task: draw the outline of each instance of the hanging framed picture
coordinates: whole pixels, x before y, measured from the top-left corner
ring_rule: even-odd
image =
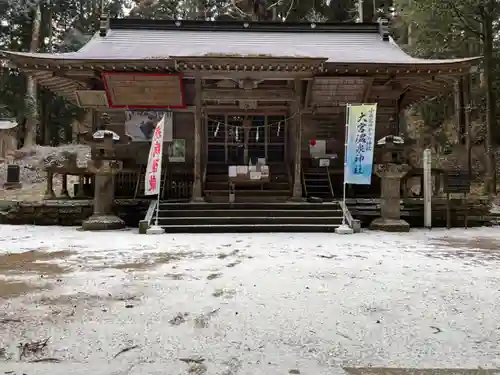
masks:
[[[168,158],[169,162],[180,163],[186,162],[185,161],[185,139],[173,139],[173,140],[170,144],[169,142],[168,151]]]

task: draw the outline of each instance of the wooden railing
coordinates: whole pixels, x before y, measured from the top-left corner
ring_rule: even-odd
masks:
[[[192,194],[193,182],[193,178],[192,174],[179,174],[167,173],[162,193],[162,199],[172,201],[190,201]]]

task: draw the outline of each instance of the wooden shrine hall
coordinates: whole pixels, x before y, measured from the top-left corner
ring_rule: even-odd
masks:
[[[342,193],[346,104],[377,103],[376,139],[404,133],[400,123],[403,109],[421,100],[459,87],[478,59],[430,60],[410,57],[390,37],[386,19],[375,23],[302,23],[186,21],[127,19],[109,19],[103,15],[100,29],[88,43],[77,52],[57,54],[5,52],[6,57],[19,69],[35,78],[36,82],[77,105],[89,109],[93,130],[102,129],[102,114],[108,116],[105,128],[130,141],[116,149],[115,158],[124,165],[114,179],[114,197],[141,198],[144,188],[144,169],[147,162],[151,129],[166,111],[173,113],[170,130],[173,140],[164,150],[164,171],[162,199],[166,201],[229,202],[233,190],[237,202],[283,202],[315,197],[330,201],[340,198]],[[249,165],[265,170],[258,182],[229,184],[231,167],[238,168]],[[378,177],[374,175],[372,185],[355,187],[352,194],[375,197],[381,196]]]

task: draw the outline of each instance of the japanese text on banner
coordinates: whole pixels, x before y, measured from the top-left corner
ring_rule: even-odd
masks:
[[[165,114],[160,122],[158,122],[153,133],[145,177],[145,195],[157,195],[160,193],[161,177],[161,171],[163,148],[164,129],[165,119]]]
[[[348,117],[348,128],[345,173],[344,181],[348,184],[352,184],[367,185],[371,184],[371,180],[373,165],[373,152],[375,141],[376,113],[377,108],[376,104],[365,104],[361,105],[347,105]]]

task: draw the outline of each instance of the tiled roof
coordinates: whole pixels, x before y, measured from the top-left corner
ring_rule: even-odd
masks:
[[[27,53],[22,55],[43,58],[78,60],[159,60],[177,56],[193,56],[198,57],[210,55],[217,56],[250,57],[296,57],[325,58],[330,63],[413,64],[411,65],[449,63],[464,61],[469,59],[441,60],[433,60],[414,58],[407,54],[390,39],[384,40],[379,32],[376,24],[361,25],[357,27],[353,25],[332,27],[327,24],[319,24],[313,30],[308,23],[307,30],[302,23],[300,27],[282,26],[275,24],[254,29],[253,24],[246,28],[241,27],[215,27],[206,22],[199,23],[203,27],[195,27],[196,22],[189,22],[188,26],[174,27],[173,21],[148,23],[143,21],[111,20],[111,27],[104,38],[97,33],[83,48],[76,52],[61,54],[31,54]]]

